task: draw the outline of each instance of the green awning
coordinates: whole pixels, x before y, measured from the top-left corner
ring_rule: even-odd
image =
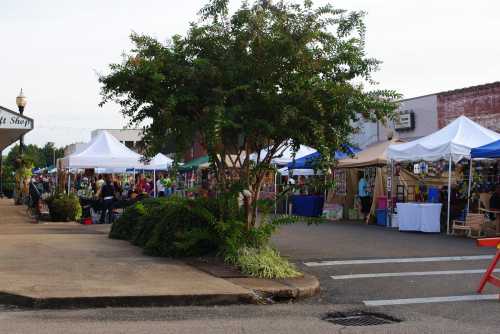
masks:
[[[207,155],[192,160],[179,167],[179,171],[181,172],[185,172],[195,170],[199,168],[200,168],[201,165],[207,164],[209,163],[209,159],[208,155]]]

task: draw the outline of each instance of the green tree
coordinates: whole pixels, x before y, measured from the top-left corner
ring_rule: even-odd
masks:
[[[112,101],[117,102],[133,125],[148,121],[144,139],[152,153],[166,142],[175,142],[178,153],[186,150],[194,138],[198,138],[207,150],[217,176],[220,191],[227,191],[235,184],[225,171],[233,165],[241,166],[238,177],[240,186],[250,191],[247,228],[255,227],[257,202],[266,171],[270,171],[272,159],[281,154],[287,144],[296,149],[302,144],[314,147],[322,154],[322,165],[324,169],[335,164],[331,152],[342,148],[356,129],[354,125],[358,119],[384,120],[392,115],[399,95],[393,90],[366,90],[364,84],[374,84],[371,76],[381,62],[367,56],[365,50],[365,27],[362,12],[348,12],[328,5],[317,8],[308,0],[298,3],[287,1],[256,1],[251,4],[245,2],[233,15],[228,12],[228,0],[212,0],[201,9],[198,23],[192,23],[186,36],[174,36],[165,44],[147,36],[132,34],[131,38],[135,46],[121,63],[110,65],[110,72],[99,79],[102,86],[102,104]],[[267,149],[267,154],[252,162],[249,153]]]
[[[35,168],[44,168],[53,165],[54,155],[56,160],[64,156],[64,148],[56,148],[53,143],[48,143],[41,147],[32,144],[25,145],[23,154],[25,159],[27,159],[32,162]],[[15,168],[16,161],[20,154],[20,148],[18,144],[12,147],[5,159],[5,164]]]
[[[41,157],[43,161],[43,166],[38,166],[36,167],[54,166],[54,160],[57,161],[57,159],[64,157],[64,149],[62,148],[58,148],[53,145],[55,144],[51,142],[47,142],[40,150]]]

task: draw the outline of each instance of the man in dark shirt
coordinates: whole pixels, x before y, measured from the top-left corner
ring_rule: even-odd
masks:
[[[500,210],[500,185],[497,185],[494,192],[491,197],[490,200],[490,210],[494,210],[496,211]]]
[[[104,224],[105,222],[106,213],[108,216],[108,223],[111,223],[112,211],[115,193],[115,189],[112,181],[109,175],[106,179],[106,183],[101,187],[100,197],[102,201],[102,208],[100,220],[100,224]]]

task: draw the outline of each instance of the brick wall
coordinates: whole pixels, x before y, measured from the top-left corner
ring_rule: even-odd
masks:
[[[207,152],[202,145],[199,138],[196,138],[193,142],[191,147],[184,155],[184,159],[186,162],[207,155]]]
[[[464,115],[476,122],[494,131],[500,132],[500,81],[494,83],[471,87],[461,89],[447,92],[439,93],[437,96],[438,127],[441,128],[460,116]]]

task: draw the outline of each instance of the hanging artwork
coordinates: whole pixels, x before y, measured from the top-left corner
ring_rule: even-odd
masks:
[[[344,169],[337,169],[334,171],[335,191],[336,195],[346,196],[347,194],[347,171]]]

